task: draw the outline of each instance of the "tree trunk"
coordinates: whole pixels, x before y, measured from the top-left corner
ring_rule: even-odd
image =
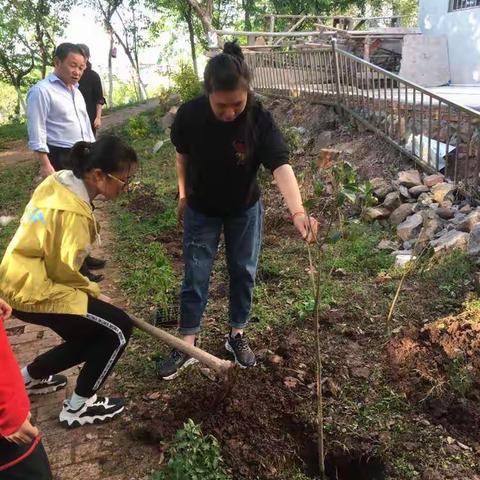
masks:
[[[185,19],[188,26],[190,44],[192,61],[195,74],[198,76],[197,56],[196,55],[195,38],[194,27],[193,23],[192,8],[190,4],[188,10],[185,14]]]
[[[132,68],[134,76],[138,86],[138,90],[140,94],[140,99],[143,100],[147,99],[146,88],[141,78],[138,64],[136,64],[134,58],[130,49],[126,44],[118,33],[112,28],[112,31],[116,38],[118,42],[119,42],[128,58]]]
[[[252,31],[252,28],[250,16],[250,12],[248,8],[248,2],[247,0],[245,7],[245,18],[244,16],[245,30],[248,31]]]
[[[197,0],[188,0],[188,2],[196,13],[201,22],[205,32],[208,37],[210,34],[214,33],[214,28],[212,24],[213,0],[208,0],[206,10],[204,10]]]
[[[113,35],[111,31],[110,34],[110,48],[108,58],[108,104],[109,108],[113,108],[113,84],[112,63],[112,51],[114,43],[113,42]]]
[[[26,113],[26,105],[25,100],[19,86],[15,85],[15,89],[17,94],[18,103],[21,108],[21,109],[25,115]]]

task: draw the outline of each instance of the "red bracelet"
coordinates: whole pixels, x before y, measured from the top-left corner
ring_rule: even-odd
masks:
[[[292,221],[297,215],[301,214],[306,215],[305,211],[300,211],[298,212],[297,212],[293,214],[292,215]]]

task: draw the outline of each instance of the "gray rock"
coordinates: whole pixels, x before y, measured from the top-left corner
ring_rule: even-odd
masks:
[[[440,207],[436,209],[436,212],[439,217],[445,220],[453,219],[455,212],[452,208],[448,208]]]
[[[332,140],[333,132],[328,130],[320,133],[317,139],[316,143],[319,148],[323,148],[327,147],[332,144]]]
[[[370,221],[379,220],[388,218],[389,214],[390,214],[390,210],[387,209],[382,207],[370,207],[372,208],[367,208],[364,213],[364,216],[365,220]]]
[[[394,210],[390,216],[390,222],[394,225],[398,225],[404,221],[408,216],[412,214],[414,208],[414,204],[403,204],[398,207],[398,208]]]
[[[395,257],[395,261],[394,266],[398,268],[403,268],[411,261],[416,259],[417,258],[412,255],[412,253],[398,253]]]
[[[181,96],[177,93],[174,93],[170,94],[166,102],[166,106],[167,108],[171,108],[173,106],[179,105],[182,103],[181,100]]]
[[[399,192],[394,191],[387,194],[383,202],[383,206],[389,210],[392,211],[399,207],[400,206],[402,202],[401,201]]]
[[[430,190],[427,186],[423,185],[419,185],[417,186],[412,187],[409,189],[409,193],[412,197],[416,198],[420,196],[419,195],[424,193],[428,193]]]
[[[457,224],[457,229],[461,231],[467,232],[471,232],[475,226],[476,225],[480,223],[480,212],[475,210],[467,215],[461,222]],[[465,214],[460,211],[459,215],[460,214]]]
[[[450,194],[454,192],[455,186],[452,184],[444,182],[434,185],[431,189],[434,199],[437,203],[441,203],[445,200],[450,200]]]
[[[410,196],[409,190],[406,186],[400,185],[398,189],[399,192],[402,198],[407,199],[411,199],[411,194]]]
[[[376,248],[380,249],[381,250],[390,250],[395,251],[398,247],[398,243],[394,242],[390,240],[382,239],[379,243]]]
[[[468,251],[470,255],[476,256],[480,254],[480,224],[476,224],[478,225],[475,225],[470,233],[468,241]]]
[[[405,186],[409,188],[420,185],[422,185],[422,183],[419,171],[412,169],[413,170],[402,171],[398,173],[398,179],[401,185]]]
[[[413,253],[413,251],[411,250],[407,250],[403,249],[405,250],[398,250],[391,252],[392,257],[393,256],[402,255],[412,255]]]
[[[393,188],[386,180],[380,177],[377,177],[370,180],[370,181],[372,185],[374,195],[380,200],[383,200],[391,191],[392,193]]]
[[[423,223],[423,216],[418,213],[410,216],[397,226],[397,233],[398,237],[405,241],[412,239],[416,237],[420,231]]]
[[[433,195],[429,192],[423,192],[418,196],[417,200],[425,205],[430,206],[433,202]]]
[[[428,187],[433,187],[433,186],[444,182],[444,176],[440,174],[435,174],[427,176],[423,179],[423,184]]]
[[[432,241],[431,245],[434,249],[435,253],[439,253],[441,252],[455,249],[466,250],[468,245],[469,238],[469,234],[455,230],[451,230],[437,239]]]
[[[161,121],[161,125],[163,130],[165,130],[169,128],[173,125],[175,117],[175,114],[171,112],[167,112],[162,118]]]
[[[442,220],[438,216],[433,210],[426,210],[421,213],[423,220],[423,227],[420,233],[418,240],[418,249],[423,249],[429,241],[433,239],[438,231],[442,228],[443,224]]]
[[[458,210],[462,213],[468,214],[472,212],[472,207],[468,204],[467,204],[463,206]]]
[[[1,217],[0,215],[0,226],[3,227],[7,226],[10,223],[17,217],[11,216],[2,215]]]
[[[458,212],[456,212],[453,219],[451,219],[451,222],[455,227],[456,228],[463,223],[466,217],[466,215],[462,213]]]

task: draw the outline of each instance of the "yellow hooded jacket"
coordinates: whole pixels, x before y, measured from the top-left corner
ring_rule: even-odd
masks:
[[[60,171],[48,177],[38,186],[26,208],[18,229],[6,251],[0,267],[0,294],[17,310],[27,312],[69,314],[83,315],[87,314],[88,295],[96,297],[101,293],[98,285],[90,281],[78,271],[96,239],[96,224],[83,182],[75,177],[71,171]],[[83,189],[84,196],[75,193],[75,187]]]

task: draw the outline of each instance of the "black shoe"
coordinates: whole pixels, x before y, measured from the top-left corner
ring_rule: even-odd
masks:
[[[157,364],[157,375],[161,378],[165,380],[171,380],[177,377],[181,370],[197,362],[197,360],[179,351],[180,350],[173,349],[170,353],[169,357],[162,362]]]
[[[65,400],[59,416],[60,423],[66,426],[71,427],[81,426],[87,424],[98,424],[106,422],[122,412],[125,407],[125,400],[118,398],[98,397],[94,395],[85,402],[81,407],[76,410],[72,409],[68,400]]]
[[[180,317],[179,309],[177,305],[168,305],[170,306],[158,308],[154,313],[152,317],[152,324],[155,326],[167,327],[171,327],[178,326]]]
[[[67,379],[64,375],[56,374],[43,379],[37,380],[33,379],[24,385],[29,395],[34,395],[45,394],[54,392],[63,388],[67,385]]]
[[[98,283],[104,279],[104,275],[102,274],[95,274],[89,271],[86,265],[86,263],[85,263],[81,266],[80,271],[80,273],[88,278],[90,281]]]
[[[93,270],[100,269],[104,268],[106,264],[106,260],[95,258],[96,257],[87,256],[85,262],[87,268]]]
[[[238,333],[235,337],[228,336],[225,345],[226,350],[233,354],[236,363],[242,368],[252,367],[256,365],[256,358],[254,353],[249,346],[245,335]]]
[[[102,274],[95,274],[89,271],[86,276],[91,281],[97,283],[101,282],[104,278],[104,275]]]

